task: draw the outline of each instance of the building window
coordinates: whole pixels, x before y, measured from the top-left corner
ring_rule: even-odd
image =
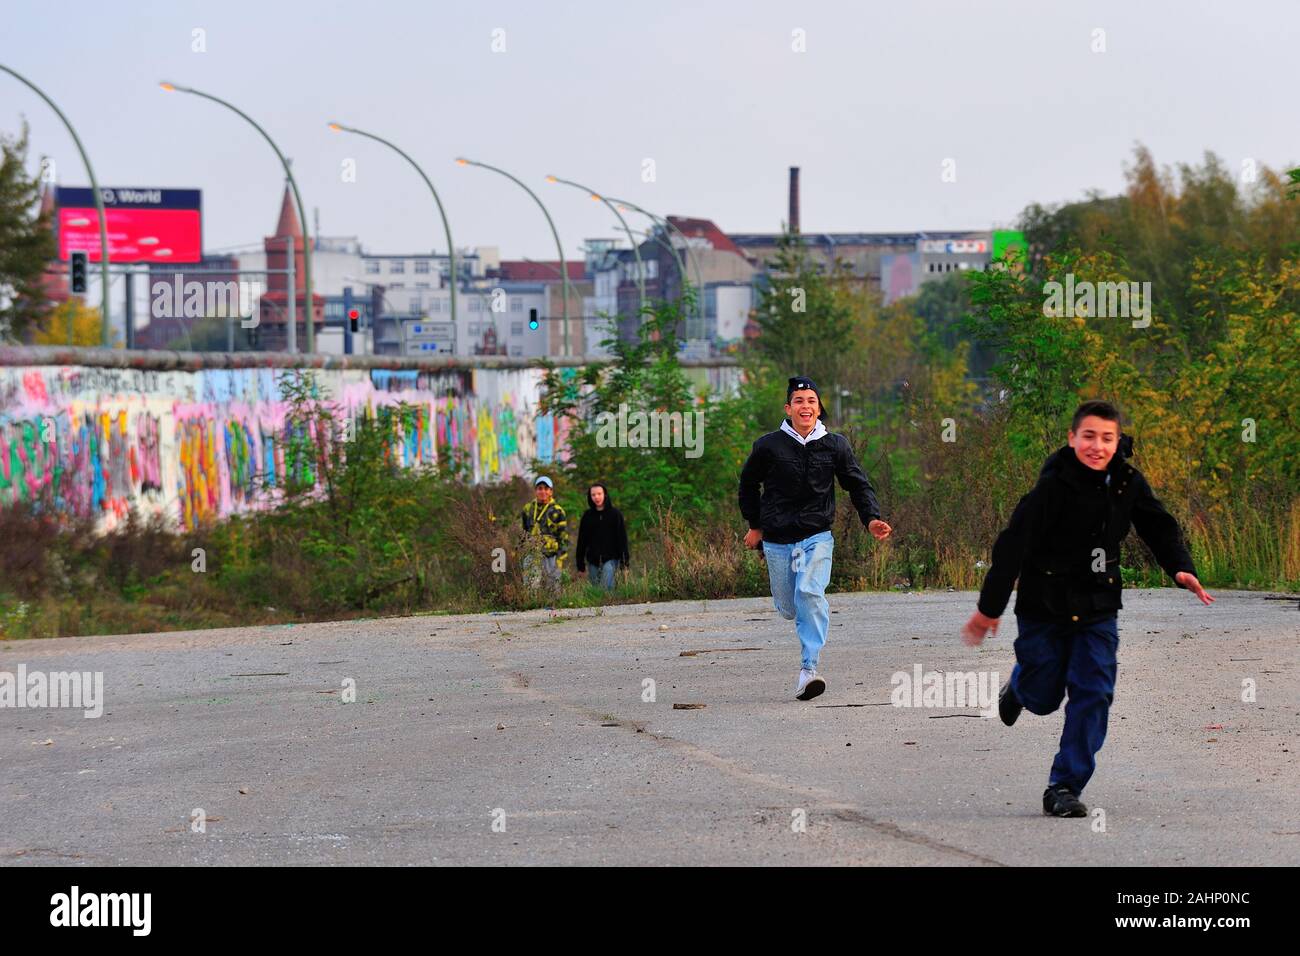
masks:
[[[365,262],[365,270],[366,274],[379,274],[380,270],[380,263],[377,261],[370,260]]]
[[[469,301],[469,311],[473,312],[477,312],[481,311],[481,304],[479,299],[473,296]]]
[[[414,286],[418,289],[430,289],[432,285],[428,282],[422,282],[416,282]]]
[[[519,336],[523,334],[523,327],[524,323],[521,321],[515,321],[511,323],[511,336]]]
[[[390,274],[405,274],[405,262],[401,260],[396,260],[390,263]]]
[[[522,302],[522,298],[518,297],[512,297],[510,300],[510,312],[521,312],[523,308]]]
[[[435,298],[430,301],[429,308],[429,312],[442,312],[442,299]]]
[[[414,264],[414,272],[417,274],[428,274],[430,271],[430,264],[428,260],[417,260]]]
[[[389,284],[388,288],[393,289],[404,289],[404,282],[395,282]]]

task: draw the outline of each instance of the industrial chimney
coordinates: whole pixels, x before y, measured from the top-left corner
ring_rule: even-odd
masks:
[[[799,167],[789,167],[789,203],[788,222],[790,232],[797,234],[800,230],[799,201]]]

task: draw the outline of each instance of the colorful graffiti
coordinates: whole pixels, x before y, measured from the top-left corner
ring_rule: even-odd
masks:
[[[312,437],[295,433],[279,388],[285,369],[201,369],[190,371],[56,366],[0,367],[0,507],[37,500],[111,528],[135,509],[147,514],[162,514],[182,528],[265,505],[288,478],[313,481],[315,460],[300,451]],[[343,419],[377,421],[392,431],[390,454],[403,467],[434,465],[456,458],[465,462],[475,482],[498,481],[526,473],[533,458],[553,462],[566,443],[549,417],[535,414],[542,374],[539,369],[367,370],[326,369],[315,372],[322,396]]]
[[[281,385],[295,370],[276,368],[113,368],[93,366],[0,366],[0,507],[34,501],[94,521],[107,530],[135,511],[143,516],[158,515],[185,529],[227,515],[267,506],[286,484],[315,481],[314,435],[293,424]],[[532,462],[562,460],[568,443],[567,423],[537,412],[543,372],[535,368],[430,369],[316,369],[318,394],[343,422],[373,421],[390,430],[389,455],[404,468],[462,463],[473,482],[493,482],[527,474]],[[738,376],[735,368],[692,370],[724,387]]]

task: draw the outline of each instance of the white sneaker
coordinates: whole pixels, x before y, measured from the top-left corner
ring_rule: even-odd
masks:
[[[801,669],[798,680],[795,695],[797,700],[810,700],[822,694],[826,688],[826,683],[824,679],[816,675],[815,670]]]

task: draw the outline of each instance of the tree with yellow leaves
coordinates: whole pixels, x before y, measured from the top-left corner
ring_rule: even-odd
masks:
[[[65,301],[52,312],[47,320],[37,327],[32,339],[33,345],[68,345],[88,347],[97,347],[101,345],[101,330],[100,309],[86,306],[81,300],[74,297]],[[113,348],[119,347],[120,335],[113,329]]]

